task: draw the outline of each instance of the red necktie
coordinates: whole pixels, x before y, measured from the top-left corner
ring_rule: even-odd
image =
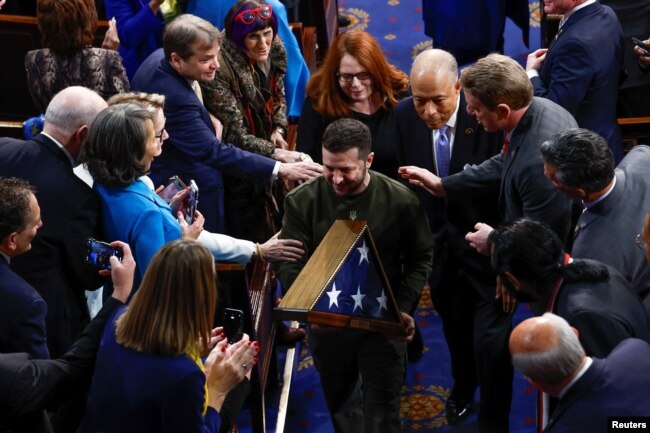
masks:
[[[502,151],[504,155],[508,155],[509,149],[509,145],[510,143],[509,138],[506,134],[504,141],[504,143]]]

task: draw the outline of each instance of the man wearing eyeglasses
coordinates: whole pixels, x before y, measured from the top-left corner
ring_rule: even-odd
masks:
[[[202,194],[197,208],[205,217],[205,229],[217,233],[224,233],[224,216],[223,173],[258,183],[268,182],[279,178],[297,181],[304,181],[320,174],[323,168],[318,164],[306,161],[285,163],[240,149],[217,138],[215,127],[208,112],[203,105],[199,82],[211,82],[220,66],[217,57],[220,47],[220,35],[218,30],[207,21],[192,15],[181,15],[168,24],[163,35],[163,48],[154,52],[145,60],[136,73],[131,83],[134,90],[165,95],[166,130],[169,136],[162,154],[153,162],[150,176],[156,185],[160,185],[176,174],[183,180],[195,179]],[[280,152],[275,152],[273,158],[281,158]]]
[[[645,304],[647,310],[650,305],[650,267],[646,261],[643,250],[635,246],[635,238],[643,226],[644,213],[650,208],[650,179],[647,174],[650,163],[650,147],[641,145],[634,147],[615,169],[613,155],[605,139],[596,133],[585,129],[571,129],[557,134],[543,144],[541,150],[544,161],[544,171],[555,187],[569,197],[581,200],[585,208],[577,223],[571,252],[573,257],[597,260],[615,268],[630,282]]]

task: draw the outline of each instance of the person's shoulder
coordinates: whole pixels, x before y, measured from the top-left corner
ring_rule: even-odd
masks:
[[[314,196],[318,194],[319,190],[327,186],[327,183],[323,176],[321,175],[304,182],[293,189],[286,194],[287,198],[298,200],[304,199],[306,197]]]
[[[375,188],[384,190],[391,194],[392,198],[401,198],[408,201],[414,200],[417,201],[419,200],[413,191],[405,185],[381,173],[375,171],[371,171],[371,182],[375,182]]]
[[[414,107],[413,96],[407,96],[402,99],[400,99],[394,108],[395,113],[399,114],[404,113],[413,112],[415,111]]]

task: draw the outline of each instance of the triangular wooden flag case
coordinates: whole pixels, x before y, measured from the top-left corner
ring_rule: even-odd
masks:
[[[384,271],[366,221],[352,220],[336,220],[288,291],[274,311],[274,317],[283,320],[294,320],[315,324],[337,327],[362,329],[401,336],[405,335],[404,325],[387,278]]]

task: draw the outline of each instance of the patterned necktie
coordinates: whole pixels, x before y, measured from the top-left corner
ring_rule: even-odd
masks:
[[[508,155],[509,149],[509,145],[510,143],[509,138],[506,134],[504,141],[504,143],[502,151],[504,155]]]
[[[435,143],[436,163],[437,163],[438,175],[440,177],[444,177],[448,176],[449,172],[450,152],[450,146],[449,139],[447,135],[448,126],[446,125],[438,130],[438,135]]]

